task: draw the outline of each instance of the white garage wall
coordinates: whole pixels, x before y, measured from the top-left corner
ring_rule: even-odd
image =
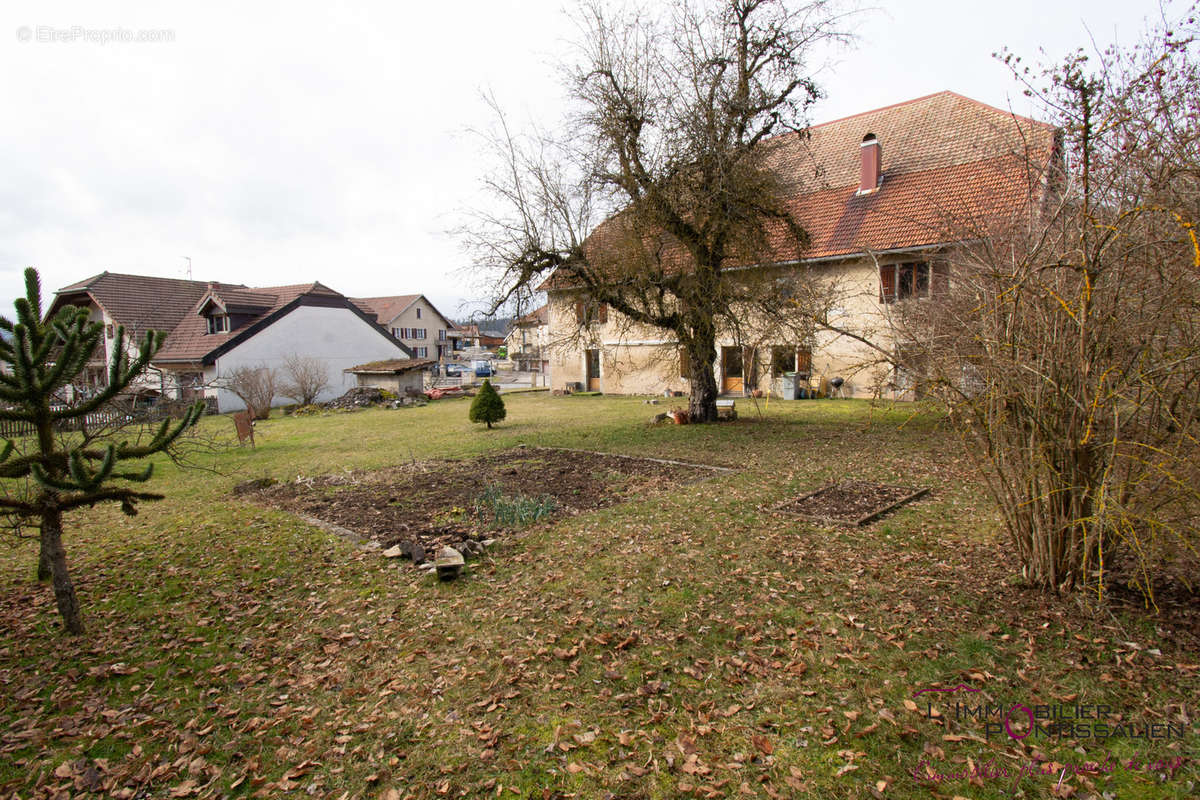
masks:
[[[300,306],[219,358],[214,366],[206,369],[206,382],[210,385],[240,368],[264,365],[278,370],[278,383],[287,382],[282,363],[292,353],[321,360],[325,364],[329,378],[329,388],[318,397],[320,403],[335,398],[356,385],[356,376],[342,372],[346,368],[376,360],[406,358],[406,354],[348,308]],[[220,413],[245,409],[244,403],[234,394],[219,388],[216,392]],[[274,405],[285,405],[295,401],[277,393]]]

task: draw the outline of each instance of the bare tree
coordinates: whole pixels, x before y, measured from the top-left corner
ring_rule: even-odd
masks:
[[[1003,231],[952,252],[951,290],[940,304],[907,303],[895,320],[905,352],[897,359],[943,400],[978,460],[1029,582],[1055,591],[1088,584],[1103,592],[1105,571],[1121,563],[1127,578],[1151,595],[1156,572],[1173,559],[1196,558],[1200,534],[1200,250],[1196,227],[1200,219],[1200,77],[1194,13],[1175,25],[1158,27],[1132,49],[1110,48],[1092,61],[1078,54],[1040,76],[1006,58],[1063,131],[1063,157],[1043,177],[1041,201]]]
[[[320,394],[329,388],[330,382],[329,374],[325,364],[322,360],[293,353],[285,358],[283,366],[284,382],[280,389],[282,394],[295,400],[301,405],[310,405],[316,402]]]
[[[541,283],[552,271],[551,286],[575,292],[584,308],[610,307],[633,324],[671,332],[688,355],[692,420],[716,420],[717,387],[712,369],[718,336],[736,328],[753,308],[772,314],[792,308],[811,292],[795,285],[808,281],[805,270],[781,272],[764,281],[730,267],[798,260],[808,239],[783,202],[784,183],[768,163],[773,135],[790,132],[802,136],[808,107],[820,94],[806,63],[817,47],[849,38],[841,29],[844,19],[829,0],[813,0],[798,6],[783,0],[678,1],[659,11],[609,12],[597,2],[585,7],[580,17],[579,61],[566,71],[567,84],[580,110],[558,127],[566,136],[516,136],[499,113],[501,130],[493,142],[503,167],[489,184],[505,210],[484,217],[467,235],[497,288],[493,310]],[[594,320],[590,313],[580,313],[581,329]]]
[[[261,364],[256,366],[245,366],[234,369],[227,375],[219,379],[218,385],[236,395],[244,403],[255,419],[268,419],[276,393],[278,378],[276,370]]]

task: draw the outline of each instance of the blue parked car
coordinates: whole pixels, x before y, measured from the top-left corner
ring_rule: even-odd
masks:
[[[476,377],[492,377],[495,373],[493,368],[491,362],[484,360],[478,360],[473,362],[472,366]]]

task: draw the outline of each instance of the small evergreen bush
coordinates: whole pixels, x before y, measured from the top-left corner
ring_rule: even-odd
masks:
[[[494,424],[506,418],[506,410],[503,400],[492,386],[489,380],[485,379],[477,395],[470,406],[469,415],[469,420],[476,423],[484,422],[490,430]]]

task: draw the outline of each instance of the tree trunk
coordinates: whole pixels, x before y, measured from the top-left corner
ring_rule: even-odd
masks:
[[[83,630],[75,590],[68,571],[65,553],[61,540],[62,528],[62,516],[58,508],[43,511],[41,529],[41,548],[45,558],[49,563],[57,606],[67,632],[73,634],[82,634]]]
[[[42,539],[40,547],[38,568],[37,571],[37,581],[42,582],[49,581],[52,577],[52,571],[50,561],[47,550],[44,544],[44,539]]]
[[[689,342],[688,350],[691,391],[689,403],[689,421],[695,423],[717,421],[717,412],[716,403],[718,392],[713,365],[716,358],[715,336],[710,333],[706,336],[699,334]]]

